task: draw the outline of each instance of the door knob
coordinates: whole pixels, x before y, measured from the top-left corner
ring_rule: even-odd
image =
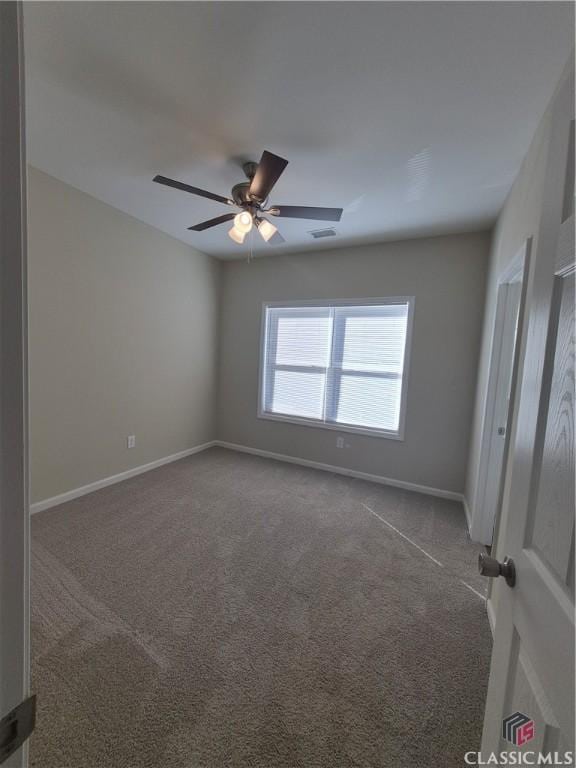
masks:
[[[509,587],[514,587],[516,582],[516,574],[514,562],[510,558],[506,557],[502,563],[486,554],[487,553],[480,553],[478,560],[479,571],[481,575],[492,578],[503,576]]]

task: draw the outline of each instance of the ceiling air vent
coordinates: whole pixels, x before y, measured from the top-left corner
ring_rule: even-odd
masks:
[[[335,236],[336,232],[334,228],[326,228],[310,231],[309,234],[311,234],[313,238],[318,239],[322,238]]]

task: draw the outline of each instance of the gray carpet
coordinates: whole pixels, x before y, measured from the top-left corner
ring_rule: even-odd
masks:
[[[33,516],[33,582],[32,603],[33,689],[38,695],[38,723],[31,744],[31,765],[43,768],[222,768],[227,767],[302,768],[461,768],[465,751],[479,749],[491,641],[483,600],[484,582],[476,573],[477,546],[468,541],[461,504],[220,449],[213,449]]]

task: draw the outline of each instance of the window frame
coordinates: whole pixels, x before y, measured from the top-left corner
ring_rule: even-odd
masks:
[[[267,301],[262,302],[261,313],[260,353],[258,380],[258,400],[257,417],[261,419],[335,431],[366,435],[372,437],[404,441],[408,385],[410,366],[415,296],[395,296],[395,297],[317,300]],[[388,430],[323,421],[317,419],[274,413],[265,409],[264,399],[266,395],[265,376],[267,357],[267,309],[292,308],[296,310],[307,307],[322,309],[328,307],[335,308],[353,306],[363,307],[393,305],[396,304],[408,304],[402,385],[400,395],[400,410],[398,431]],[[326,370],[326,383],[334,371],[333,366],[328,369],[312,366],[306,366],[306,370],[322,372]],[[331,358],[333,357],[337,334],[333,331]],[[299,370],[300,366],[277,366],[287,370]],[[379,377],[378,372],[365,372],[370,378]],[[363,375],[359,372],[351,370],[347,373]],[[341,378],[347,371],[342,371],[338,374]],[[386,378],[387,374],[380,374],[381,378]],[[335,393],[335,387],[330,389]]]

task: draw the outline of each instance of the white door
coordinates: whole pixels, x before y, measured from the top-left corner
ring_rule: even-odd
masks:
[[[545,180],[543,209],[530,270],[526,302],[524,363],[518,389],[516,418],[504,496],[496,556],[501,563],[506,555],[515,563],[516,583],[512,588],[500,577],[493,582],[497,600],[494,643],[482,745],[482,759],[487,760],[492,752],[512,752],[561,753],[552,757],[552,765],[573,765],[572,759],[565,760],[564,753],[574,751],[574,404],[574,216],[562,223],[564,181],[572,112],[572,83],[568,82],[559,98]]]
[[[5,766],[24,766],[26,761],[25,749],[20,748],[3,761],[14,743],[12,736],[25,733],[22,717],[17,721],[1,722],[27,697],[29,684],[28,605],[28,540],[29,521],[27,505],[27,389],[26,366],[26,262],[25,251],[26,215],[24,143],[21,3],[0,2],[0,762]]]

